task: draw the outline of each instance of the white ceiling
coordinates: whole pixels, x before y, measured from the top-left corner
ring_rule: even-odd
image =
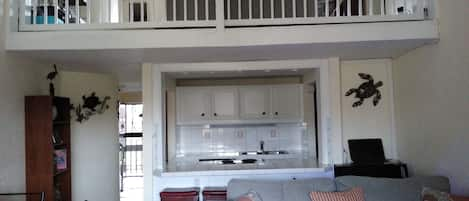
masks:
[[[263,46],[237,47],[212,47],[190,48],[167,48],[145,49],[100,50],[57,50],[23,51],[13,52],[13,54],[17,54],[57,64],[64,70],[109,73],[116,75],[121,84],[132,83],[139,83],[141,79],[141,63],[147,62],[150,63],[215,62],[270,60],[305,59],[317,58],[338,57],[345,60],[379,58],[391,58],[399,56],[411,50],[432,42],[428,40],[398,40],[396,41],[377,41],[346,43],[306,44]]]

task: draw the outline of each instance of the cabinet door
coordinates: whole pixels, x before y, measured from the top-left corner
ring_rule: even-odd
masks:
[[[238,104],[237,100],[238,98],[237,87],[215,87],[217,88],[212,88],[211,93],[212,100],[211,109],[211,116],[213,120],[238,120]]]
[[[244,87],[240,87],[239,91],[240,111],[240,115],[241,119],[263,119],[270,118],[270,87],[264,86],[248,86]]]
[[[278,85],[272,86],[271,95],[272,99],[272,108],[273,118],[278,120],[291,121],[301,121],[303,116],[302,105],[303,101],[302,100],[302,85],[297,84],[295,85]]]
[[[190,87],[183,88],[177,88],[177,98],[176,96],[177,103],[178,124],[191,123],[203,123],[210,119],[210,91],[208,88]]]

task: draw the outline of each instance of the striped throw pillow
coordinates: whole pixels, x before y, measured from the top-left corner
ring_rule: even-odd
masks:
[[[348,191],[342,192],[311,192],[310,195],[312,201],[365,201],[364,194],[364,192],[362,188],[353,188]]]

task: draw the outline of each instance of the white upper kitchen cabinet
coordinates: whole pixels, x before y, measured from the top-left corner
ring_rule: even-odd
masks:
[[[239,116],[238,101],[238,89],[235,87],[213,87],[211,90],[211,119],[216,121],[217,120],[237,120]]]
[[[177,95],[176,99],[177,103],[177,124],[181,125],[212,124],[240,124],[301,122],[303,119],[302,84],[289,84],[287,85],[263,85],[241,86],[224,86],[202,87],[176,87]]]
[[[210,120],[211,108],[211,102],[210,89],[206,87],[182,87],[176,89],[177,115],[177,122],[181,124],[190,124],[205,123]]]
[[[268,119],[271,117],[270,104],[270,86],[243,86],[239,88],[240,116],[241,119],[253,120],[258,119]]]
[[[290,84],[288,85],[273,85],[271,89],[271,93],[272,109],[273,119],[283,122],[295,122],[303,120],[303,94],[302,85],[298,84]]]

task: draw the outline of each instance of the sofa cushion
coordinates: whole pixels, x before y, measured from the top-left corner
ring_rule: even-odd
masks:
[[[353,188],[348,191],[340,192],[311,192],[310,196],[312,201],[365,201],[363,189],[361,188]]]
[[[453,201],[449,193],[433,189],[432,188],[424,187],[421,194],[422,196],[422,201]]]
[[[377,178],[366,177],[350,176],[345,176],[336,178],[337,191],[343,191],[353,187],[363,187],[365,194],[366,201],[415,201],[422,200],[421,196],[421,192],[424,186],[430,187],[436,189],[447,192],[449,191],[449,182],[447,178],[441,177],[424,177],[401,179]]]
[[[253,191],[257,192],[264,201],[283,201],[283,188],[282,181],[260,180],[252,180],[234,179],[229,182],[228,187],[227,196],[228,200],[235,200],[241,196],[252,190]]]
[[[286,181],[283,186],[283,189],[285,200],[292,201],[311,201],[309,194],[314,191],[319,192],[332,192],[336,191],[336,186],[334,180],[326,178],[314,178],[316,179],[296,180],[290,181]]]

